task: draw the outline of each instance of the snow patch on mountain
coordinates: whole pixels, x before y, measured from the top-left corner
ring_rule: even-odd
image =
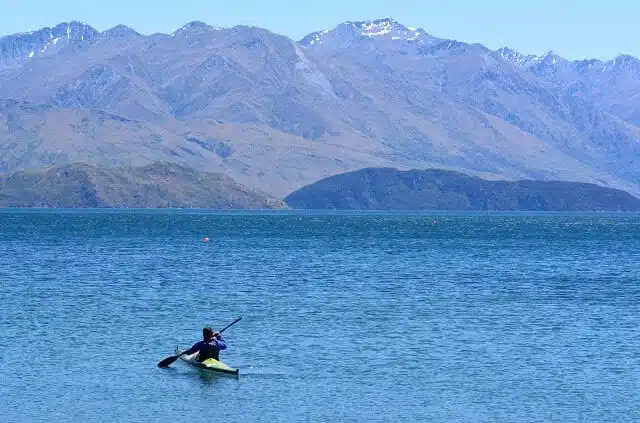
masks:
[[[311,34],[307,42],[307,44],[312,45],[321,43],[322,41],[323,36],[331,32],[331,30],[324,30]]]
[[[44,53],[53,54],[57,52],[62,48],[70,43],[81,42],[93,39],[98,36],[98,31],[84,23],[76,21],[62,23],[52,28],[46,27],[39,30],[21,33],[5,36],[0,38],[0,67],[10,67],[38,57]]]
[[[496,50],[500,57],[501,57],[506,61],[519,66],[525,67],[536,60],[538,56],[532,55],[525,55],[515,50],[506,47]]]
[[[341,24],[331,29],[327,29],[311,33],[298,42],[305,46],[317,46],[327,44],[336,47],[344,47],[358,42],[358,40],[365,39],[387,40],[394,41],[420,41],[429,35],[423,30],[405,26],[390,18],[354,22],[350,21]]]

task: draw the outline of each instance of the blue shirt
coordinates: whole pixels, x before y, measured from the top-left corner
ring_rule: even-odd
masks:
[[[227,348],[226,344],[222,338],[220,339],[212,338],[211,340],[207,341],[202,340],[194,344],[185,354],[191,355],[199,351],[198,361],[203,361],[209,358],[213,358],[217,360],[219,356],[219,351]]]

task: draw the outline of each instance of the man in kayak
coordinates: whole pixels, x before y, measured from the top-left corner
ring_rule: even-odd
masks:
[[[219,351],[227,348],[227,347],[219,332],[215,332],[209,327],[205,327],[203,330],[203,340],[196,343],[187,351],[183,354],[191,355],[199,351],[198,360],[201,362],[207,359],[212,358],[219,361]]]

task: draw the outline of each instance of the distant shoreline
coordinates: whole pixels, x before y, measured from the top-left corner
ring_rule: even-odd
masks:
[[[170,162],[157,162],[146,166],[134,167],[129,166],[111,167],[91,165],[82,163],[0,175],[0,207],[8,209],[161,210],[269,211],[316,210],[342,210],[457,212],[627,212],[640,211],[640,199],[625,191],[581,182],[520,180],[519,181],[487,180],[457,172],[439,169],[400,170],[393,168],[365,168],[328,177],[301,188],[281,199],[244,186],[225,174],[202,172]]]
[[[210,214],[229,215],[234,214],[253,215],[307,215],[326,216],[335,215],[355,216],[362,215],[388,215],[447,216],[451,215],[460,216],[480,216],[484,215],[491,216],[528,215],[532,216],[567,215],[619,215],[640,216],[640,211],[583,211],[579,210],[567,211],[504,210],[488,210],[484,211],[478,210],[350,210],[328,209],[283,209],[279,210],[269,209],[218,209],[196,208],[67,208],[12,207],[0,207],[0,213],[11,212],[48,212],[57,213],[61,212],[78,213],[109,213],[132,212],[141,213],[145,212],[199,214]]]

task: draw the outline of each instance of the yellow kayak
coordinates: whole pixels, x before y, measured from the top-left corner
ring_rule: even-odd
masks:
[[[181,355],[180,359],[187,364],[196,368],[207,371],[212,372],[231,375],[239,376],[239,369],[235,369],[230,367],[224,363],[218,360],[212,358],[199,362],[197,359],[199,352],[197,352],[191,355]],[[181,353],[183,350],[176,346],[176,355]]]

